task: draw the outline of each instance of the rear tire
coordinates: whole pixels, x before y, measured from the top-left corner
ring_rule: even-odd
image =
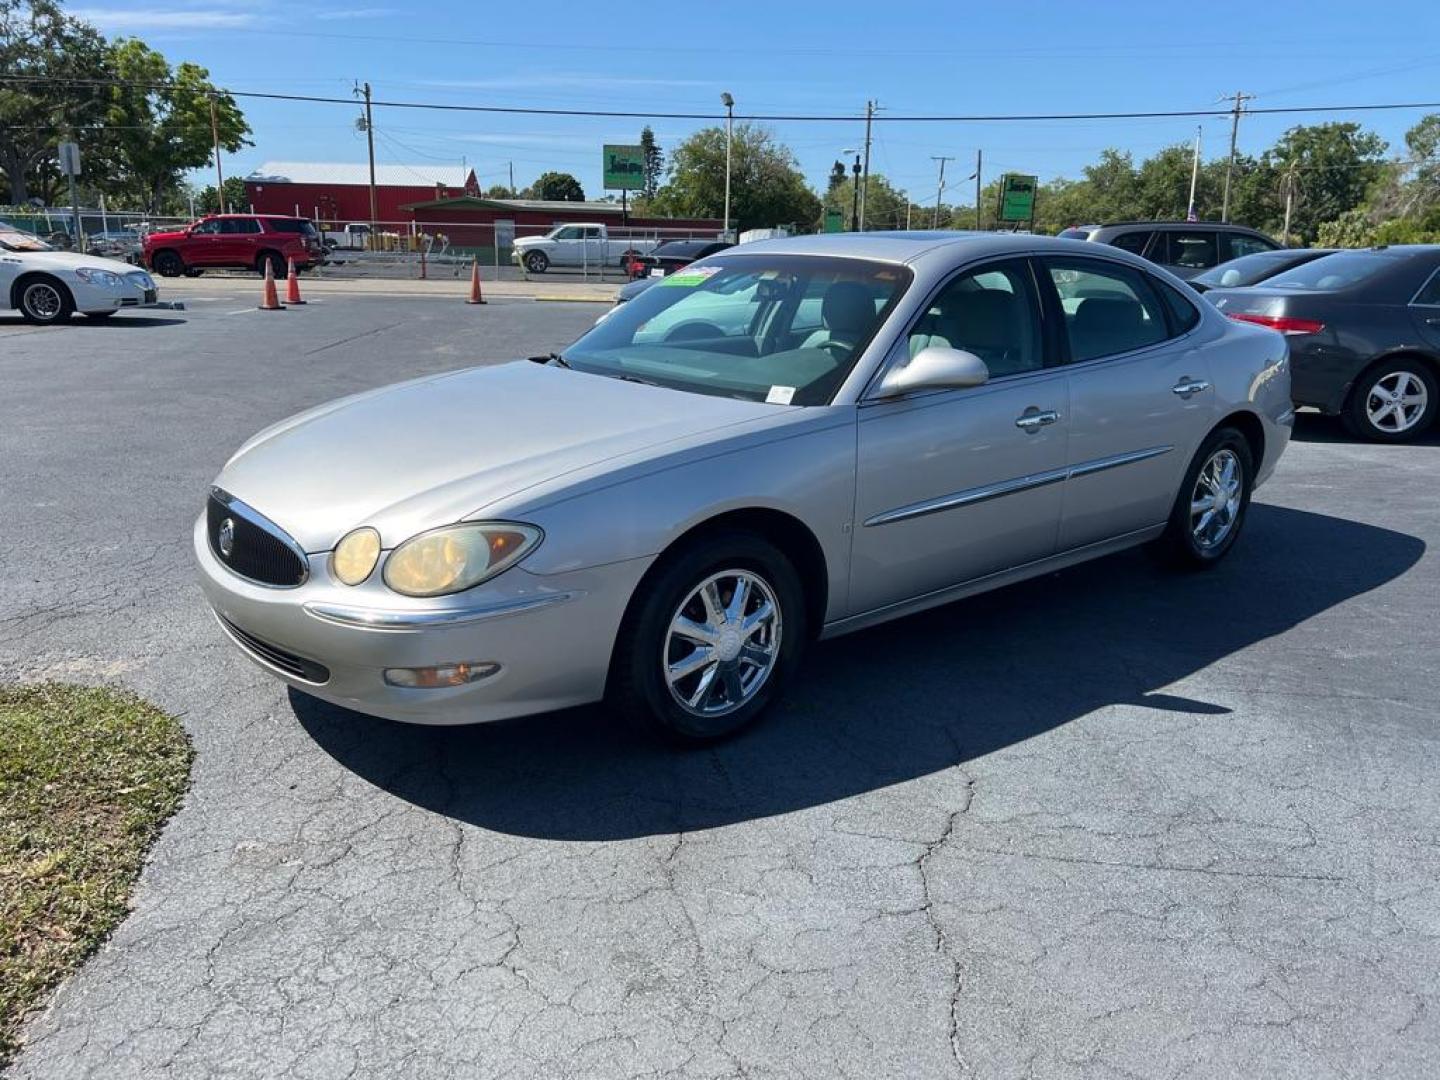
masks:
[[[268,263],[276,280],[284,279],[287,274],[287,262],[279,253],[271,251],[263,252],[258,256],[255,267],[258,274],[263,277]]]
[[[74,301],[67,287],[57,279],[48,276],[38,275],[22,280],[18,287],[18,308],[22,317],[26,322],[36,325],[54,325],[67,321],[74,311]]]
[[[1421,360],[1403,357],[1374,365],[1357,379],[1342,413],[1342,419],[1352,434],[1371,441],[1397,443],[1408,442],[1422,435],[1433,423],[1440,400],[1440,393],[1434,371]]]
[[[1245,437],[1235,428],[1221,427],[1211,433],[1201,445],[1185,474],[1165,530],[1153,544],[1152,550],[1165,563],[1177,569],[1188,570],[1208,569],[1216,565],[1228,554],[1238,539],[1248,512],[1255,469],[1251,448]]]
[[[796,669],[808,635],[803,589],[798,573],[785,555],[761,537],[747,532],[729,531],[712,534],[665,556],[641,584],[621,625],[611,671],[608,699],[616,712],[677,742],[694,746],[729,737],[755,721],[777,698]]]
[[[187,269],[182,258],[176,251],[164,250],[154,254],[151,259],[151,268],[159,275],[165,277],[177,277],[187,272]]]

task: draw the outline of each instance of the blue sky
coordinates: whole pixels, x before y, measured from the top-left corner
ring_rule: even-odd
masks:
[[[718,111],[721,90],[734,94],[737,112],[862,113],[868,97],[893,114],[1073,112],[1207,108],[1235,89],[1257,94],[1256,106],[1440,100],[1440,4],[1433,0],[1383,0],[1382,4],[1311,0],[1302,4],[1105,2],[1047,3],[1022,0],[954,2],[706,4],[486,3],[432,0],[416,5],[383,0],[348,9],[333,0],[313,4],[258,0],[89,0],[70,9],[108,32],[140,35],[174,61],[190,59],[207,65],[217,83],[235,89],[342,97],[367,78],[377,98],[471,104],[665,111]],[[987,177],[1005,171],[1074,176],[1106,146],[1129,148],[1139,157],[1194,136],[1196,120],[1178,119],[1098,122],[876,125],[871,167],[924,203],[935,198],[935,154],[959,157],[947,170],[947,200],[963,200],[976,149],[984,148]],[[521,187],[547,168],[574,172],[590,195],[598,194],[601,143],[636,141],[642,121],[381,110],[376,117],[378,162],[466,161],[487,184],[505,181],[509,161]],[[266,159],[364,161],[365,145],[351,106],[253,101],[243,101],[257,144],[227,161],[227,173],[244,174]],[[851,123],[780,123],[771,125],[818,187],[840,150],[861,144],[863,121]],[[1259,152],[1289,126],[1326,117],[1247,116],[1241,126],[1241,149]],[[1422,113],[1402,111],[1333,117],[1358,119],[1402,150],[1401,137]],[[1202,121],[1206,157],[1224,155],[1230,122],[1220,116]],[[702,122],[653,121],[661,146],[673,145]]]

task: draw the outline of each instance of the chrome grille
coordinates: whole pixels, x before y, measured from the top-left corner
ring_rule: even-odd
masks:
[[[207,537],[212,552],[219,561],[237,575],[264,585],[280,588],[295,588],[307,579],[309,571],[308,561],[299,545],[280,528],[244,503],[220,489],[213,489],[207,504]]]

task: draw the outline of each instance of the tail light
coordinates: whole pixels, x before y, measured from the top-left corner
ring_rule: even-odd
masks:
[[[1232,320],[1254,324],[1278,331],[1286,335],[1304,335],[1321,333],[1325,327],[1323,323],[1318,321],[1294,317],[1268,315],[1255,313],[1231,312],[1229,316]]]

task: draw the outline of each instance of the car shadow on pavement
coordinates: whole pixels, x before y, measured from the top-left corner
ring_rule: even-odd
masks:
[[[1256,503],[1241,544],[1225,564],[1206,574],[1175,574],[1162,570],[1141,552],[1127,552],[816,646],[786,698],[757,727],[722,745],[699,751],[677,751],[636,733],[598,707],[460,728],[426,728],[373,719],[291,691],[294,712],[315,741],[341,764],[399,798],[476,826],[527,837],[601,841],[704,829],[812,807],[920,777],[1044,733],[1104,706],[1128,704],[1171,713],[1221,714],[1225,706],[1168,693],[1165,688],[1259,641],[1272,637],[1399,577],[1420,559],[1426,544],[1414,536],[1330,516]]]
[[[1292,437],[1296,442],[1331,444],[1346,444],[1400,450],[1413,446],[1440,446],[1440,425],[1432,424],[1430,430],[1410,442],[1388,444],[1368,441],[1350,433],[1339,416],[1331,416],[1316,412],[1296,412]]]
[[[88,329],[147,328],[184,324],[187,320],[183,318],[147,316],[127,316],[120,312],[116,316],[94,321],[77,315],[66,322],[54,324],[56,328]],[[21,316],[0,316],[0,328],[7,327],[43,329],[52,328],[45,326],[36,326],[25,321]]]

